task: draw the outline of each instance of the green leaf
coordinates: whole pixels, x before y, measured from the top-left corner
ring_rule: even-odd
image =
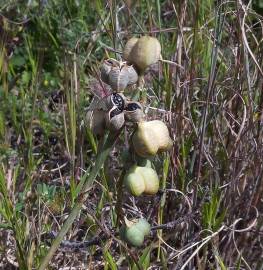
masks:
[[[31,74],[29,72],[25,71],[22,73],[21,81],[22,79],[22,83],[27,84],[30,82],[31,78]]]
[[[118,270],[118,269],[117,265],[112,256],[107,249],[106,251],[105,249],[104,254],[104,259],[105,259],[107,263],[104,268],[105,269],[109,268],[107,267],[109,264],[110,268],[108,269],[114,270]],[[108,268],[105,268],[106,267]]]
[[[12,225],[10,224],[0,223],[0,229],[12,229]]]
[[[10,63],[15,67],[17,67],[24,66],[26,62],[25,58],[23,56],[19,55],[14,55],[11,59]]]
[[[97,146],[96,141],[91,130],[88,128],[87,129],[87,138],[90,145],[94,154],[97,154]]]
[[[150,265],[150,255],[152,248],[151,244],[150,246],[146,247],[144,250],[142,255],[141,255],[139,260],[138,263],[143,269],[148,269],[148,268]],[[138,270],[138,268],[135,263],[134,265],[133,263],[132,270]]]
[[[222,270],[227,270],[227,269],[223,261],[220,256],[215,256],[215,257],[219,264]]]
[[[0,138],[4,138],[5,132],[5,118],[3,112],[0,111]]]

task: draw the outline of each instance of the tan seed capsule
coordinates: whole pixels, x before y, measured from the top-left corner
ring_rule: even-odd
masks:
[[[104,61],[104,62],[101,68],[101,77],[102,81],[110,85],[114,92],[122,92],[129,85],[135,84],[136,83],[138,79],[138,75],[136,71],[132,65],[129,65],[125,62],[114,60],[116,59],[109,59]]]
[[[130,171],[125,177],[125,184],[129,192],[134,196],[140,196],[145,190],[145,185],[143,177],[139,174],[135,172]]]
[[[141,74],[145,72],[146,68],[155,63],[160,59],[161,53],[161,46],[159,42],[156,38],[148,36],[144,36],[140,38],[139,38],[137,42],[133,44],[134,40],[128,47],[128,49],[126,49],[125,56],[128,60],[128,61],[136,66],[139,71],[140,75]]]
[[[122,92],[127,86],[129,82],[129,79],[128,72],[125,68],[121,69],[118,67],[113,67],[109,73],[109,84],[115,92]]]
[[[126,105],[126,97],[121,93],[114,93],[110,95],[103,98],[101,101],[101,103],[105,104],[101,107],[106,111],[107,111],[113,108],[113,107],[117,107],[119,110],[123,111],[123,110]]]
[[[153,195],[157,193],[159,189],[159,181],[158,176],[155,170],[151,168],[147,167],[138,167],[138,172],[144,179],[145,188],[143,193],[147,195]]]
[[[93,111],[88,111],[86,117],[87,124],[88,126],[92,131],[95,135],[103,135],[105,130],[105,113],[101,110],[91,110]]]
[[[128,77],[128,85],[132,85],[136,83],[138,80],[138,75],[136,71],[132,65],[128,65],[126,66]]]
[[[125,112],[125,119],[130,122],[141,122],[144,118],[145,115],[144,114],[142,105],[139,102],[129,101],[126,103]]]
[[[124,113],[117,108],[115,107],[113,107],[110,111],[106,113],[106,120],[105,118],[107,128],[111,131],[114,132],[118,131],[119,130],[123,127],[125,121],[124,117]]]
[[[159,152],[168,151],[172,146],[172,141],[169,135],[169,132],[167,127],[162,121],[158,120],[155,120],[147,122],[139,122],[137,129],[133,135],[132,140],[134,148],[136,152],[139,156],[146,157],[150,156],[155,155]]]
[[[151,168],[147,167],[143,167],[137,166],[136,165],[131,167],[124,177],[124,181],[125,185],[130,193],[135,196],[139,196],[143,193],[147,195],[153,195],[157,193],[159,188],[159,181],[158,176],[155,170]]]
[[[129,39],[125,45],[123,52],[123,59],[127,61],[131,60],[129,59],[131,51],[139,39],[135,37],[133,37]]]

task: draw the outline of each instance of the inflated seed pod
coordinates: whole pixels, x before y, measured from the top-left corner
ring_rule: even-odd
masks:
[[[124,113],[116,107],[113,107],[110,111],[106,113],[106,120],[105,118],[106,125],[109,130],[114,132],[120,130],[123,126],[125,121],[124,117]]]
[[[157,154],[159,147],[159,143],[156,141],[155,134],[148,129],[150,128],[145,128],[144,122],[140,122],[139,121],[137,130],[135,132],[132,137],[132,141],[133,147],[135,151],[138,155],[142,157],[146,157],[146,158]]]
[[[153,195],[157,193],[159,188],[159,180],[156,171],[151,168],[145,167],[141,167],[134,165],[129,170],[126,174],[124,178],[124,183],[129,192],[134,196],[139,196],[143,193],[147,195]]]
[[[161,46],[159,42],[156,38],[148,36],[143,36],[140,38],[135,42],[135,39],[131,41],[128,41],[124,49],[124,51],[125,59],[136,66],[140,73],[141,74],[143,74],[146,68],[155,63],[160,59],[161,53]]]
[[[143,176],[145,188],[143,193],[147,195],[153,195],[157,193],[159,189],[159,181],[158,176],[155,170],[151,168],[147,167],[139,167],[138,166],[139,170],[138,172]]]
[[[143,120],[145,115],[144,114],[142,105],[139,102],[129,101],[126,103],[125,112],[125,118],[127,121],[134,122],[139,122]]]
[[[147,157],[152,156],[157,154],[157,152],[161,152],[169,150],[172,146],[172,141],[169,135],[169,132],[167,127],[162,121],[158,120],[154,120],[147,122],[139,122],[137,129],[133,135],[132,140],[135,151],[139,156],[143,157]]]
[[[129,228],[126,228],[125,232],[125,236],[124,240],[130,245],[133,246],[138,247],[142,245],[144,241],[144,234],[139,229],[134,226],[133,226]]]
[[[150,124],[154,127],[153,129],[159,144],[159,147],[158,152],[161,152],[169,150],[172,146],[172,139],[170,138],[169,131],[165,123],[159,120],[155,120]]]
[[[101,110],[91,110],[87,112],[86,119],[88,127],[90,128],[95,135],[103,135],[105,131],[105,112],[104,112]]]
[[[137,229],[138,228],[142,233],[143,231],[144,236],[145,236],[149,235],[151,228],[150,224],[148,223],[146,219],[142,218],[141,217],[135,225]]]
[[[129,39],[125,45],[123,52],[123,59],[127,61],[129,61],[130,53],[134,46],[137,42],[139,39],[135,37],[133,37]]]
[[[140,220],[135,219],[131,221],[130,221],[125,218],[125,225],[124,223],[120,230],[120,235],[123,240],[127,243],[132,246],[138,247],[142,245],[144,241],[144,237],[148,235],[150,231],[150,225],[146,220],[141,218]]]
[[[138,247],[142,245],[144,241],[144,236],[143,232],[139,230],[136,226],[132,226],[132,227],[127,229],[125,235],[125,237],[127,241],[130,245]]]
[[[139,196],[143,193],[145,189],[145,185],[143,176],[139,173],[138,172],[138,166],[135,165],[131,167],[125,175],[124,178],[124,184],[127,189],[128,189],[129,193],[133,195],[134,196]]]
[[[140,196],[145,190],[145,186],[144,179],[142,175],[137,173],[134,168],[134,173],[132,168],[125,176],[124,181],[124,183],[130,193],[134,196]]]

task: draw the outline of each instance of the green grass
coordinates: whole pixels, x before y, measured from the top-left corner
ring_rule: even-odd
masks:
[[[36,1],[10,1],[0,4],[0,269],[14,268],[23,269],[45,269],[43,261],[49,264],[49,269],[57,269],[69,266],[85,269],[145,269],[152,267],[156,269],[262,269],[263,262],[262,253],[263,212],[262,205],[263,178],[262,157],[262,112],[263,108],[262,75],[262,3],[256,0],[248,7],[237,2],[207,1],[86,1],[60,0]],[[129,127],[125,128],[117,139],[117,143],[103,148],[103,139],[95,137],[88,128],[85,120],[87,109],[99,87],[96,81],[102,61],[108,57],[121,58],[120,52],[129,37],[149,34],[158,38],[162,47],[162,61],[146,72],[143,97],[145,101],[148,119],[163,119],[167,124],[174,142],[173,148],[169,153],[156,156],[152,161],[161,179],[161,192],[155,196],[132,198],[122,186],[122,178],[126,170],[127,152],[131,131]],[[118,238],[118,230],[124,215],[130,217],[146,217],[153,228],[142,248],[130,248]],[[102,240],[81,249],[74,249],[72,245],[91,240],[99,236]],[[51,232],[59,233],[60,240],[70,240],[61,244],[57,239],[54,246]],[[168,224],[183,219],[175,227]]]

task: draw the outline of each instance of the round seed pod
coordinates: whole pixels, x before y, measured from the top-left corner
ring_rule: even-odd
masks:
[[[159,42],[156,38],[148,36],[143,36],[134,44],[128,56],[128,61],[135,65],[141,74],[146,70],[146,68],[155,63],[160,59],[161,51],[161,46]]]
[[[123,59],[127,61],[131,60],[129,59],[130,53],[134,46],[137,42],[139,39],[135,37],[133,37],[129,39],[125,45],[123,52]]]
[[[140,218],[136,224],[134,226],[142,232],[143,232],[144,236],[145,236],[149,235],[151,228],[150,224],[148,223],[146,219],[142,218]]]
[[[139,122],[143,120],[145,115],[144,114],[142,105],[138,102],[131,101],[127,102],[125,109],[125,118],[127,121],[134,122]]]
[[[138,247],[142,245],[144,241],[144,236],[143,232],[139,230],[139,229],[134,226],[133,226],[129,228],[126,228],[125,234],[125,238],[126,242],[132,246]]]
[[[138,247],[142,245],[144,241],[144,237],[148,235],[150,231],[150,225],[146,220],[142,218],[138,220],[136,219],[132,219],[134,220],[130,221],[125,218],[125,222],[120,229],[120,235],[123,240],[127,243],[132,246]]]
[[[159,181],[158,176],[155,170],[151,168],[145,167],[140,167],[135,165],[130,168],[126,174],[124,178],[124,183],[130,193],[134,196],[139,196],[143,193],[147,195],[153,195],[157,193],[159,188]]]
[[[145,188],[143,193],[147,195],[153,195],[157,193],[159,189],[159,181],[158,176],[155,170],[151,168],[145,167],[138,167],[138,173],[143,177],[144,181]]]
[[[129,170],[129,172],[125,175],[124,182],[124,183],[130,193],[134,196],[139,196],[143,193],[145,189],[145,185],[143,176],[140,174],[136,173],[136,167],[134,167]]]
[[[167,151],[172,148],[173,143],[171,137],[170,139],[169,131],[165,123],[159,120],[153,120],[151,124],[153,127],[154,125],[154,132],[156,136],[156,138],[159,144],[159,147],[158,152],[162,152]]]
[[[137,130],[135,132],[132,137],[132,143],[135,151],[139,156],[147,158],[148,157],[155,155],[158,151],[159,146],[158,141],[157,143],[154,133],[144,124],[148,122],[140,122],[139,121]]]
[[[134,149],[137,154],[142,157],[149,157],[157,154],[157,152],[161,152],[166,151],[170,149],[172,145],[172,141],[169,135],[169,132],[167,127],[162,121],[158,120],[154,120],[147,122],[139,122],[138,127],[133,135],[132,140]]]
[[[110,111],[106,113],[106,118],[105,120],[107,128],[111,131],[115,132],[119,130],[123,127],[125,121],[124,117],[124,113],[116,107],[113,107]]]
[[[86,117],[87,124],[88,126],[95,135],[103,135],[105,130],[105,113],[101,110],[90,110],[92,111],[88,111]]]

